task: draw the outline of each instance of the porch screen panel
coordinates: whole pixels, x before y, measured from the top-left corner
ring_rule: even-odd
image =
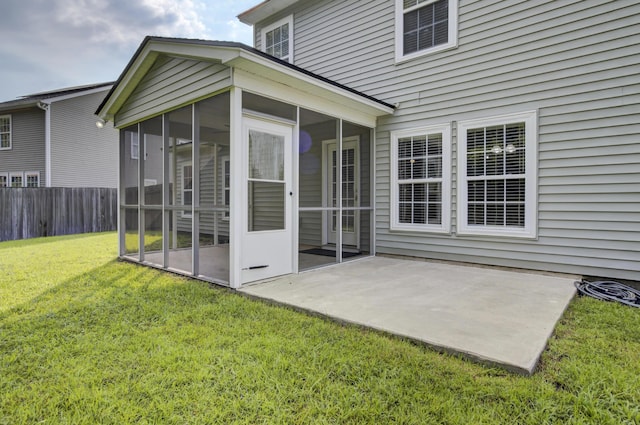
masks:
[[[138,149],[144,163],[144,177],[143,182],[144,206],[158,205],[162,205],[163,199],[162,195],[163,169],[163,150],[162,127],[162,117],[160,116],[143,122],[141,127],[143,132],[141,140],[143,140],[142,149]]]
[[[122,173],[121,184],[122,197],[121,201],[126,205],[138,205],[138,169],[139,147],[139,142],[138,125],[135,125],[121,130],[124,142],[121,146],[123,150],[120,154],[121,159]]]
[[[284,136],[271,134],[256,130],[249,130],[248,199],[249,207],[248,228],[250,232],[254,231],[277,230],[285,229],[285,195],[286,185],[284,171],[284,157],[285,141]]]

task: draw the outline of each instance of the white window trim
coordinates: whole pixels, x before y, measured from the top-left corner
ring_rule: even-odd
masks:
[[[24,187],[25,182],[24,179],[24,173],[22,172],[10,172],[9,175],[8,187],[14,187],[12,183],[12,178],[15,177],[20,177],[21,179],[21,185],[18,187]]]
[[[23,182],[23,186],[25,187],[29,187],[28,184],[28,178],[32,176],[36,176],[37,180],[37,186],[34,187],[40,187],[40,172],[38,171],[28,171],[24,173]]]
[[[391,144],[391,190],[390,219],[390,230],[399,231],[426,232],[435,233],[450,233],[451,223],[451,179],[452,175],[451,166],[451,128],[450,124],[441,124],[439,125],[429,126],[390,132]],[[397,207],[399,203],[398,182],[398,142],[399,138],[421,135],[433,134],[434,133],[442,133],[442,180],[441,184],[442,198],[441,225],[424,224],[399,223]]]
[[[6,186],[1,186],[0,184],[0,188],[3,188],[10,187],[10,183],[9,174],[8,172],[0,172],[0,177],[5,177],[6,181]]]
[[[184,203],[185,199],[184,192],[185,194],[184,183],[185,177],[184,168],[188,166],[192,166],[192,189],[190,189],[192,195],[192,199],[191,210],[187,211],[183,210],[181,216],[185,218],[190,218],[194,215],[192,214],[193,206],[193,165],[191,161],[181,164],[181,182],[180,186],[181,198],[181,203],[183,207],[189,206]]]
[[[293,37],[294,33],[293,28],[293,15],[290,15],[282,19],[281,19],[274,23],[261,29],[261,50],[266,53],[266,33],[284,25],[289,24],[288,42],[289,46],[289,52],[288,57],[286,61],[292,64],[294,63],[294,52],[293,48],[294,46]]]
[[[11,114],[7,114],[5,115],[0,115],[0,118],[8,118],[9,120],[9,146],[7,147],[0,147],[0,150],[11,150],[12,148],[12,132],[13,134],[12,118]]]
[[[538,165],[537,110],[519,113],[458,122],[458,144],[457,148],[458,154],[457,197],[458,201],[457,222],[457,231],[458,235],[498,236],[535,239],[537,235],[538,211]],[[525,224],[523,228],[514,228],[499,226],[469,226],[467,222],[468,207],[467,202],[468,197],[467,178],[467,130],[473,128],[511,124],[525,121],[525,169]]]
[[[395,0],[395,62],[400,63],[430,54],[449,49],[458,47],[458,0],[449,0],[448,13],[449,24],[448,29],[448,43],[443,44],[430,48],[407,54],[403,54],[404,24],[404,7],[403,0]],[[414,7],[408,9],[409,11],[421,8],[429,4],[434,3],[439,0],[432,0],[430,1],[425,1]]]

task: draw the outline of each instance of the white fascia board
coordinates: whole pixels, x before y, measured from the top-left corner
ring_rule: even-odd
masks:
[[[114,91],[109,98],[107,103],[100,109],[99,118],[107,121],[113,121],[116,112],[125,101],[155,61],[159,53],[150,50],[149,43],[136,59],[128,71],[118,82]]]
[[[175,57],[222,63],[238,55],[240,49],[235,47],[212,46],[205,44],[190,44],[183,42],[172,42],[168,40],[149,40],[127,72],[120,80],[115,90],[100,112],[99,117],[107,121],[113,121],[115,115],[137,85],[152,66],[159,54]]]

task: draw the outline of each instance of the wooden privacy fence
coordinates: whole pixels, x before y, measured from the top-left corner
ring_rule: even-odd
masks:
[[[0,241],[32,238],[37,237],[107,231],[115,230],[117,225],[117,190],[109,188],[0,188]]]

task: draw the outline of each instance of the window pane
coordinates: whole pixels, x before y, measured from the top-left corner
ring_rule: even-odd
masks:
[[[441,224],[442,220],[441,213],[441,204],[429,204],[428,209],[428,224]]]
[[[4,133],[6,132],[10,132],[10,118],[8,117],[1,117],[0,120],[0,132]]]
[[[398,157],[401,158],[411,158],[412,140],[411,138],[403,138],[398,140]]]
[[[484,204],[470,203],[468,206],[468,215],[467,219],[469,225],[485,225],[484,216]]]
[[[468,185],[468,200],[471,202],[485,202],[485,181],[469,181],[467,187]]]
[[[420,158],[416,159],[412,159],[412,178],[417,179],[421,179],[426,177],[426,162],[424,158]]]
[[[425,202],[426,200],[426,193],[427,191],[426,184],[414,184],[413,187],[413,201],[416,202]]]
[[[429,183],[428,186],[428,197],[429,203],[440,203],[442,199],[442,187],[440,182],[436,183]]]
[[[486,225],[504,226],[505,222],[505,208],[504,204],[487,204],[486,209]]]
[[[433,35],[433,45],[437,45],[444,44],[448,42],[448,25],[447,21],[442,23],[438,23],[434,26]]]
[[[434,4],[434,20],[435,22],[444,21],[448,20],[448,1],[446,0],[442,0],[435,3]]]
[[[268,180],[284,180],[284,136],[270,134],[254,130],[249,130],[249,178]]]
[[[249,191],[248,195],[249,209],[249,231],[281,230],[285,228],[285,187],[284,183],[261,182],[257,181],[250,181],[248,184]]]
[[[440,157],[430,157],[428,160],[428,177],[431,178],[438,178],[442,177],[442,158]]]
[[[506,204],[506,226],[525,227],[525,215],[524,204]]]
[[[504,196],[505,184],[504,180],[488,180],[486,183],[486,201],[491,202],[504,201]]]
[[[506,180],[506,198],[507,202],[525,202],[525,179],[523,178],[521,179],[510,179]]]
[[[428,137],[428,154],[431,156],[438,155],[442,155],[442,134],[430,134]]]

